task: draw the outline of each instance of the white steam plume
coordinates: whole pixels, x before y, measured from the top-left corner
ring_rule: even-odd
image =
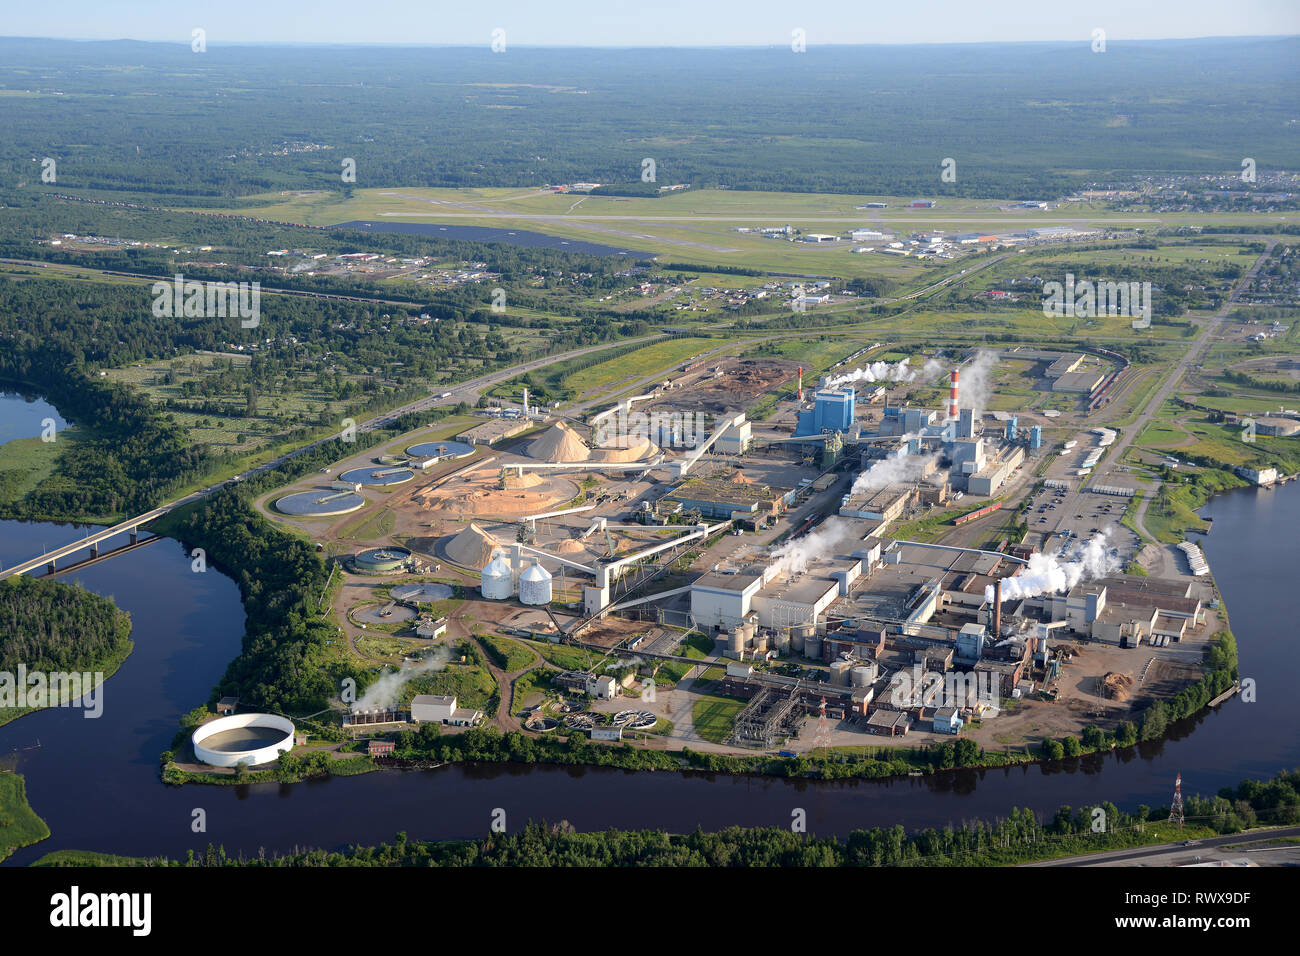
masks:
[[[998,361],[998,353],[990,350],[981,350],[970,363],[960,368],[959,407],[972,409],[978,419],[982,415],[987,405],[992,389],[992,371]]]
[[[1109,531],[1103,531],[1092,536],[1070,561],[1062,561],[1055,554],[1037,553],[1030,558],[1027,568],[1019,574],[1002,580],[1003,601],[1033,597],[1042,594],[1068,590],[1083,581],[1116,573],[1120,567],[1120,559],[1110,554]],[[991,602],[994,598],[994,587],[988,586],[985,590],[985,599]]]
[[[803,573],[811,561],[834,553],[840,543],[852,537],[851,526],[845,519],[833,515],[809,533],[786,542],[775,549],[772,554],[775,572]]]
[[[441,645],[436,648],[433,655],[415,666],[403,668],[394,673],[385,673],[373,684],[369,686],[363,696],[354,706],[354,710],[388,709],[396,705],[400,689],[412,679],[425,673],[442,670],[450,660],[451,652],[447,646]]]
[[[834,553],[842,543],[854,540],[852,525],[842,517],[832,516],[809,533],[780,545],[772,553],[773,565],[777,572],[802,573],[811,561]],[[875,462],[858,476],[849,494],[856,495],[881,489],[896,481],[918,480],[929,462],[936,460],[937,454],[909,456],[905,445],[889,457]]]
[[[827,387],[838,387],[859,382],[872,382],[883,381],[908,383],[920,378],[924,380],[938,375],[943,369],[942,364],[932,359],[927,361],[919,368],[912,367],[908,358],[895,363],[880,361],[828,379]]]
[[[869,468],[858,475],[850,491],[850,495],[860,495],[881,489],[894,482],[919,480],[929,464],[937,459],[937,454],[909,456],[905,445],[889,456],[874,462]],[[902,436],[905,442],[910,436]]]

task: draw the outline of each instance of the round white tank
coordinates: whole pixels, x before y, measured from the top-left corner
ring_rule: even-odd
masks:
[[[822,659],[822,638],[814,632],[806,631],[804,637],[804,648],[803,652],[805,657],[813,659]]]
[[[512,570],[509,562],[501,553],[496,553],[488,564],[482,569],[480,590],[482,595],[485,599],[498,600],[508,599],[513,594]]]
[[[850,673],[852,666],[849,662],[840,660],[833,662],[830,669],[831,677],[831,684],[838,686],[849,686],[850,682]]]
[[[728,649],[731,655],[741,660],[745,647],[745,639],[743,626],[734,626],[730,632],[730,638]]]
[[[522,603],[528,605],[542,605],[549,604],[552,599],[552,575],[539,563],[534,563],[521,574],[519,586],[519,598]]]
[[[869,686],[872,682],[874,677],[873,668],[867,665],[859,665],[853,667],[851,671],[851,685],[854,687],[864,687]]]

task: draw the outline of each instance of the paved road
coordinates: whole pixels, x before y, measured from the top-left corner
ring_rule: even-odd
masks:
[[[1056,519],[1047,534],[1058,534],[1067,523],[1076,520],[1073,516],[1088,511],[1092,503],[1086,500],[1085,487],[1112,484],[1111,475],[1122,463],[1127,450],[1150,422],[1158,415],[1167,400],[1179,386],[1188,370],[1198,364],[1219,333],[1221,325],[1237,301],[1240,294],[1258,273],[1271,254],[1278,240],[1268,240],[1266,248],[1233,288],[1218,312],[1207,319],[1200,333],[1159,386],[1155,389],[1131,425],[1119,429],[1120,434],[1105,457],[1091,475],[1082,480],[1066,494],[1064,502],[1058,504],[1053,515]],[[1150,500],[1158,491],[1158,485],[1147,492],[1147,499],[1141,506],[1143,518]]]
[[[1111,864],[1122,865],[1136,865],[1138,861],[1162,858],[1161,865],[1177,865],[1195,862],[1199,856],[1215,858],[1207,852],[1219,848],[1280,838],[1300,836],[1300,826],[1248,831],[1244,833],[1196,840],[1187,848],[1176,842],[1136,848],[1081,855],[1031,863],[1023,865],[1031,867],[1092,866]]]

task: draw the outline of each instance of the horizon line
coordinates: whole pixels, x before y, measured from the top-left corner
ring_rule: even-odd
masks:
[[[491,36],[480,42],[427,42],[379,41],[216,40],[217,47],[279,47],[348,49],[367,48],[408,49],[480,49],[490,46]],[[511,48],[532,50],[789,50],[789,43],[784,41],[767,44],[738,43],[628,44],[528,43],[510,42],[505,53]],[[1076,38],[1045,38],[1012,40],[852,42],[810,41],[807,48],[825,47],[839,49],[892,47],[932,47],[1023,46],[1039,44],[1064,45],[1088,44],[1092,37],[1084,35]],[[1297,39],[1300,33],[1265,33],[1158,37],[1118,37],[1107,34],[1106,44],[1165,43]],[[132,37],[73,37],[0,34],[0,40],[39,41],[93,44],[131,43],[189,48],[190,37],[176,40],[143,39]],[[209,37],[208,46],[215,45]]]

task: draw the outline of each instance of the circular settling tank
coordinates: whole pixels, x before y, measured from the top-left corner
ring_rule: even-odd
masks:
[[[339,477],[343,481],[378,486],[398,484],[413,480],[414,472],[409,468],[380,465],[360,468],[348,471]]]
[[[191,738],[196,758],[204,764],[221,767],[232,767],[242,764],[251,766],[269,763],[293,749],[295,730],[294,724],[286,718],[270,714],[255,713],[232,715],[207,722],[196,729]]]
[[[384,547],[364,550],[355,555],[352,560],[354,566],[357,570],[375,573],[392,573],[402,569],[411,556],[411,552],[407,549],[396,547]]]
[[[275,503],[276,509],[282,513],[294,516],[319,517],[343,515],[357,510],[365,505],[365,498],[356,492],[315,489],[311,491],[295,493],[278,499]]]
[[[474,446],[464,442],[444,440],[420,443],[407,448],[406,453],[412,457],[421,458],[450,459],[468,456],[474,452]]]

